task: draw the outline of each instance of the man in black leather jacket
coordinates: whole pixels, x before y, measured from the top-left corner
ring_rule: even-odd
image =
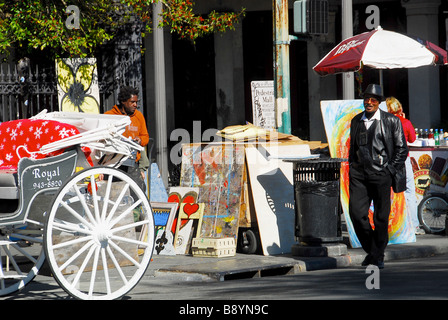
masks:
[[[404,164],[407,156],[408,150],[402,126],[398,117],[379,109],[379,104],[384,99],[380,85],[370,84],[363,95],[365,111],[355,116],[351,122],[349,161],[350,168],[349,173],[349,213],[356,234],[367,256],[361,265],[365,266],[372,264],[384,268],[384,254],[388,241],[388,224],[391,205],[391,189],[393,177]],[[374,209],[373,220],[374,228],[372,228],[368,217],[370,205],[372,201]]]

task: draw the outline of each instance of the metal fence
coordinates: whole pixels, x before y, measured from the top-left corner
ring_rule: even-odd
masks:
[[[49,112],[55,111],[59,111],[58,92],[55,68],[43,67],[36,65],[31,67],[25,81],[21,81],[21,75],[16,65],[4,63],[0,65],[0,122],[32,117],[45,109]],[[99,86],[100,102],[100,112],[104,112],[102,106],[112,106],[115,102],[115,92],[117,86],[106,81],[100,81]],[[105,77],[99,77],[100,79]]]
[[[35,66],[34,70],[30,70],[28,78],[26,82],[21,81],[17,66],[5,63],[0,65],[0,119],[2,122],[22,118],[26,118],[36,114],[44,109],[51,111],[58,111],[57,90],[54,69],[52,71],[43,69],[39,70],[39,66]],[[28,103],[24,102],[28,99]]]
[[[0,63],[0,122],[32,117],[46,108],[48,112],[59,111],[58,93],[56,69],[54,61],[36,62],[31,56],[29,68],[24,75],[16,63]],[[116,37],[115,41],[105,46],[101,56],[97,60],[98,81],[100,112],[108,110],[115,104],[118,91],[121,86],[128,85],[138,88],[140,93],[139,99],[144,106],[145,95],[143,82],[141,49],[142,45],[141,34],[143,28],[141,24],[135,23],[127,26]],[[25,80],[21,79],[23,75]]]

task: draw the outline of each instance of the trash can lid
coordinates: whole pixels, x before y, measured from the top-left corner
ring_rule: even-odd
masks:
[[[339,163],[348,161],[348,159],[344,158],[313,158],[311,159],[285,159],[282,161],[291,162],[297,162],[303,164],[308,163],[312,164],[323,163]]]

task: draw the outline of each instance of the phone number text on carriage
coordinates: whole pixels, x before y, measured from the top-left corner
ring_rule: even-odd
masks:
[[[45,170],[40,168],[36,168],[32,170],[32,175],[34,179],[39,181],[37,181],[32,183],[33,190],[34,189],[41,189],[48,188],[61,187],[63,183],[60,176],[60,169],[61,168],[57,167],[51,170]]]

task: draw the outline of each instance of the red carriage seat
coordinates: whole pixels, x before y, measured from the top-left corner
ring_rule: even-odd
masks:
[[[33,159],[39,159],[60,154],[64,151],[64,148],[47,154],[40,153],[39,151],[42,146],[49,143],[78,134],[79,130],[75,126],[68,124],[52,120],[36,119],[22,119],[0,123],[0,172],[5,170],[9,171],[13,170],[17,170],[18,163],[21,158],[26,157]]]

